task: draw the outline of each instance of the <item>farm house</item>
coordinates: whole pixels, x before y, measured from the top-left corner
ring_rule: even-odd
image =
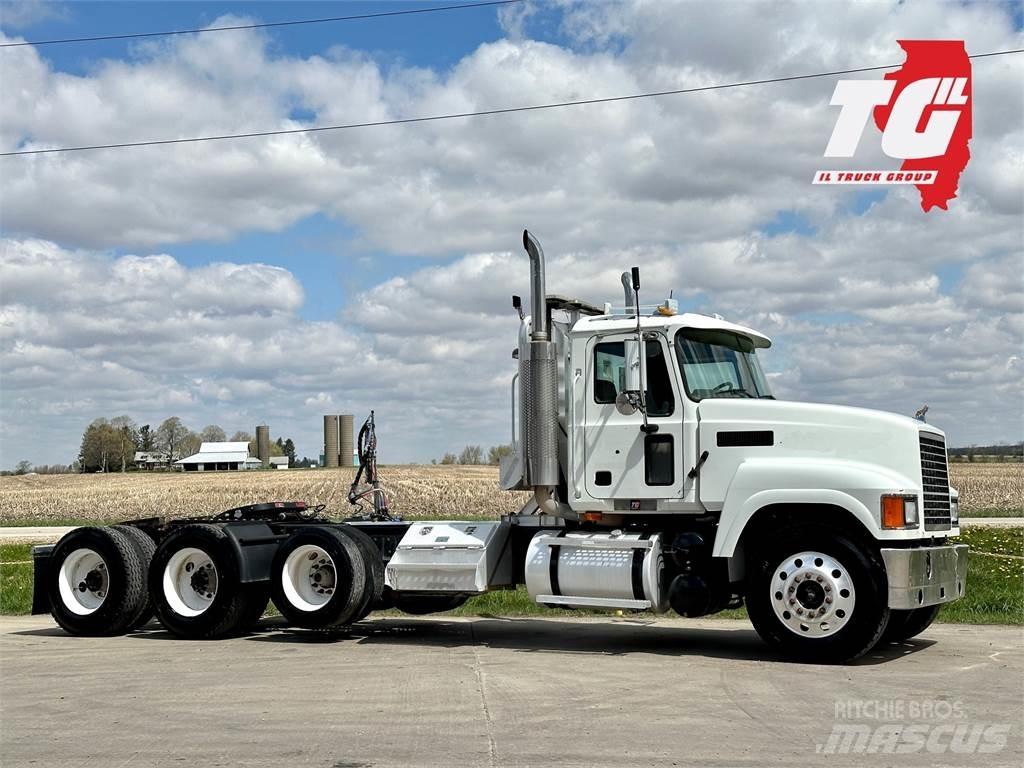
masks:
[[[175,466],[185,471],[236,471],[259,468],[262,464],[259,458],[249,456],[248,442],[203,442],[198,453],[174,462]]]
[[[152,470],[159,467],[165,467],[168,462],[168,457],[166,453],[150,451],[136,451],[134,455],[134,462],[139,469]]]

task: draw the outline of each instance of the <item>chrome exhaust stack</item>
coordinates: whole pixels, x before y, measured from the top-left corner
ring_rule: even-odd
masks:
[[[634,309],[634,292],[632,288],[632,280],[630,272],[623,272],[620,278],[622,286],[624,290],[624,307],[627,314],[631,314]]]
[[[547,313],[544,254],[539,242],[529,232],[524,230],[523,243],[530,259],[531,279],[531,327],[528,359],[521,360],[521,417],[525,422],[527,476],[539,507],[550,514],[557,514],[559,506],[553,495],[560,481],[558,454],[558,380],[556,344],[550,338]]]

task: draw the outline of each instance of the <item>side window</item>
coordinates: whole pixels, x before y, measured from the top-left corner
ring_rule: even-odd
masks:
[[[614,404],[617,395],[625,390],[626,374],[625,346],[623,342],[603,342],[595,345],[594,374],[594,399],[596,404]],[[658,341],[648,340],[645,345],[646,357],[646,388],[645,397],[648,407],[648,416],[662,417],[671,415],[674,411],[674,398],[669,371],[662,344]]]
[[[646,344],[646,390],[645,397],[649,416],[662,417],[671,415],[674,410],[674,397],[667,362],[665,357],[663,345],[658,341],[648,340]]]
[[[613,404],[619,392],[625,389],[625,346],[623,342],[605,342],[595,345],[594,386],[595,402],[599,404]]]

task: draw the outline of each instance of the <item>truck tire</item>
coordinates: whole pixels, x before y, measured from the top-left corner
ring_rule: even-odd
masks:
[[[447,595],[418,595],[411,593],[392,593],[392,602],[394,607],[406,613],[413,615],[425,615],[449,611],[459,607],[467,601],[469,596],[461,594]]]
[[[48,590],[52,616],[63,629],[72,635],[95,636],[120,635],[129,630],[145,608],[145,573],[136,547],[124,533],[107,527],[85,527],[73,530],[64,536],[53,550]]]
[[[363,601],[352,620],[354,622],[364,618],[380,603],[384,587],[384,566],[380,550],[370,537],[358,528],[347,526],[341,526],[338,530],[353,539],[360,548],[364,563],[366,585]]]
[[[859,657],[876,645],[889,619],[884,565],[877,553],[843,534],[818,527],[807,526],[782,530],[752,557],[748,567],[746,598],[749,616],[758,634],[769,644],[796,660],[820,663],[842,663]]]
[[[922,633],[933,623],[939,612],[941,604],[927,607],[907,610],[892,610],[888,624],[878,645],[908,640]]]
[[[156,543],[149,535],[139,528],[129,525],[115,525],[110,528],[122,533],[131,540],[139,556],[142,567],[144,579],[144,592],[145,596],[140,614],[131,624],[129,631],[144,626],[153,618],[154,614],[148,588],[148,573],[151,562],[156,549]]]
[[[165,629],[180,637],[192,639],[217,639],[246,633],[256,624],[267,605],[268,596],[265,584],[243,584],[239,582],[240,569],[236,554],[227,534],[221,527],[204,524],[185,525],[170,534],[156,549],[149,572],[150,597],[157,617]]]
[[[311,526],[298,530],[282,543],[274,557],[271,568],[270,589],[274,604],[290,624],[309,629],[332,629],[350,624],[357,619],[372,594],[373,585],[367,583],[368,566],[358,540],[337,526]]]

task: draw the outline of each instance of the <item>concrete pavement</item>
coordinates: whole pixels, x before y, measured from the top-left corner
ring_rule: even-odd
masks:
[[[1024,517],[1006,517],[1002,518],[994,517],[992,518],[962,518],[960,522],[962,527],[983,527],[1006,528],[1017,528],[1024,527]]]
[[[286,629],[268,619],[253,636],[218,642],[177,641],[155,626],[126,637],[88,639],[67,636],[47,617],[4,617],[0,619],[0,761],[8,768],[84,766],[315,766],[325,768],[368,766],[758,766],[1019,766],[1022,762],[1024,647],[1021,627],[935,626],[917,640],[877,652],[855,665],[831,667],[795,664],[774,658],[745,622],[715,620],[383,618],[364,622],[347,635],[333,637]]]
[[[74,529],[73,527],[53,526],[10,526],[8,527],[0,527],[0,543],[17,543],[22,542],[45,543],[54,543],[68,532]]]

